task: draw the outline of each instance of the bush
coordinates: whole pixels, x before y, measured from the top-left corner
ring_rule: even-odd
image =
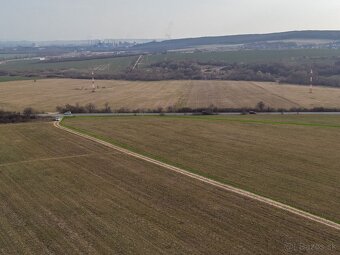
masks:
[[[69,111],[73,113],[112,113],[112,111],[108,103],[105,103],[104,107],[100,109],[97,109],[94,103],[89,103],[84,106],[82,106],[77,103],[74,105],[67,104],[63,106],[57,106],[56,109],[59,113],[64,113]]]
[[[25,117],[30,118],[32,114],[33,116],[34,112],[33,108],[29,107],[28,107],[26,108],[25,108],[23,112],[24,116],[27,116]]]
[[[4,111],[0,110],[0,123],[4,124],[5,123],[14,123],[25,122],[37,119],[37,118],[34,113],[34,110],[31,108],[26,108],[23,112],[23,114],[22,114],[18,112],[12,112]]]

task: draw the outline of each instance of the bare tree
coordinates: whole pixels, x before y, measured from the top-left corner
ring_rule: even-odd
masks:
[[[262,112],[262,110],[263,112],[266,106],[264,102],[260,101],[258,104],[257,102],[256,109]]]
[[[96,108],[94,104],[92,103],[90,103],[85,106],[85,107],[88,113],[92,113],[96,112]]]
[[[112,112],[111,107],[110,107],[108,102],[107,101],[104,105],[104,112],[107,113],[111,113]]]
[[[23,114],[26,118],[30,118],[34,112],[33,108],[29,107],[28,107],[24,109]]]

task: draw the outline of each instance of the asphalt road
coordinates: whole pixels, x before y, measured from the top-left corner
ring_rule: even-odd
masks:
[[[89,116],[87,117],[94,116],[157,116],[161,115],[160,113],[82,113],[80,114],[72,114],[71,116],[85,116],[83,117]],[[257,115],[311,115],[339,115],[340,117],[340,112],[287,112],[283,113],[279,112],[267,112],[263,113],[257,113]],[[169,116],[188,116],[197,115],[197,113],[161,113],[163,114],[162,115]],[[43,117],[58,117],[69,116],[71,115],[66,115],[58,113],[49,113],[47,114],[38,114],[38,116]],[[239,115],[243,114],[241,112],[237,112],[233,113],[227,112],[229,113],[219,113],[216,115],[225,116]]]

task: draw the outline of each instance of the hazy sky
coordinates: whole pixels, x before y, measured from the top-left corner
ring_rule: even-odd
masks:
[[[246,33],[261,33],[279,31],[313,29],[325,29],[340,30],[340,0],[334,0],[0,0],[0,40],[57,40],[108,38],[171,38],[191,37],[211,35],[222,35]]]

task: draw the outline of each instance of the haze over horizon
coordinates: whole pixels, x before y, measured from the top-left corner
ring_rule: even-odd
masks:
[[[110,38],[133,39],[170,39],[192,37],[241,34],[265,33],[298,30],[335,30],[340,29],[340,17],[337,13],[340,9],[340,1],[332,0],[326,2],[320,0],[312,1],[302,0],[298,1],[288,0],[284,1],[274,0],[212,0],[208,2],[202,0],[170,1],[160,0],[156,2],[151,0],[138,1],[134,0],[75,0],[71,1],[63,0],[56,1],[48,0],[14,0],[3,3],[0,10],[0,40],[5,41],[23,40],[38,41],[61,40],[85,40]]]

